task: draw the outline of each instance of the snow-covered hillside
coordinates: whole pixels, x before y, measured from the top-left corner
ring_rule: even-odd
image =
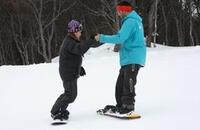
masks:
[[[123,120],[100,116],[96,114],[96,110],[103,107],[107,104],[115,104],[114,92],[115,90],[115,84],[119,70],[118,54],[113,52],[109,49],[102,49],[106,46],[102,46],[99,48],[90,50],[84,58],[83,66],[86,70],[87,75],[78,79],[78,96],[75,102],[68,107],[71,114],[67,125],[57,126],[51,126],[50,110],[57,97],[63,92],[62,84],[58,72],[58,63],[56,59],[50,64],[44,64],[25,66],[0,66],[0,130],[199,130],[200,128],[199,122],[200,112],[200,84],[199,80],[200,70],[200,47],[181,47],[183,48],[156,46],[157,48],[148,49],[147,63],[145,67],[140,70],[138,77],[138,82],[136,86],[137,93],[136,102],[136,112],[142,115],[142,119],[132,120]]]

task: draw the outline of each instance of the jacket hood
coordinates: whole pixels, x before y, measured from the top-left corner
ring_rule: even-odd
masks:
[[[132,11],[132,12],[127,15],[127,16],[122,19],[122,23],[123,22],[128,19],[131,18],[139,21],[142,22],[142,18],[134,11]]]

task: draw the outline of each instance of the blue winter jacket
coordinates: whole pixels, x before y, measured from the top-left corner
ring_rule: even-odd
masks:
[[[138,64],[143,66],[145,65],[146,55],[146,45],[144,37],[144,31],[141,17],[134,11],[132,11],[132,12],[122,19],[122,26],[121,28],[116,35],[106,35],[100,34],[100,42],[103,43],[121,44],[120,55],[120,65],[122,66],[130,64]]]

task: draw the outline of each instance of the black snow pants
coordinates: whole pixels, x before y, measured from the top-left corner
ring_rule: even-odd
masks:
[[[115,96],[117,104],[117,107],[121,107],[123,105],[130,105],[134,107],[131,109],[134,109],[135,97],[136,96],[135,89],[135,84],[136,86],[138,72],[141,66],[137,64],[129,64],[131,65],[126,65],[121,67],[119,75],[117,81],[116,85]]]
[[[51,110],[51,113],[55,115],[56,114],[59,112],[67,111],[66,110],[66,109],[68,106],[68,104],[74,102],[75,98],[76,100],[77,94],[77,79],[70,81],[63,81],[64,91],[64,93],[60,95],[53,106]]]

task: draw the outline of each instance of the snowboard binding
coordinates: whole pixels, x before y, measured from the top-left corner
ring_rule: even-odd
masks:
[[[107,105],[102,109],[100,109],[96,112],[101,115],[102,115],[107,112],[110,111],[108,112],[115,113],[117,111],[117,107],[113,105]]]

